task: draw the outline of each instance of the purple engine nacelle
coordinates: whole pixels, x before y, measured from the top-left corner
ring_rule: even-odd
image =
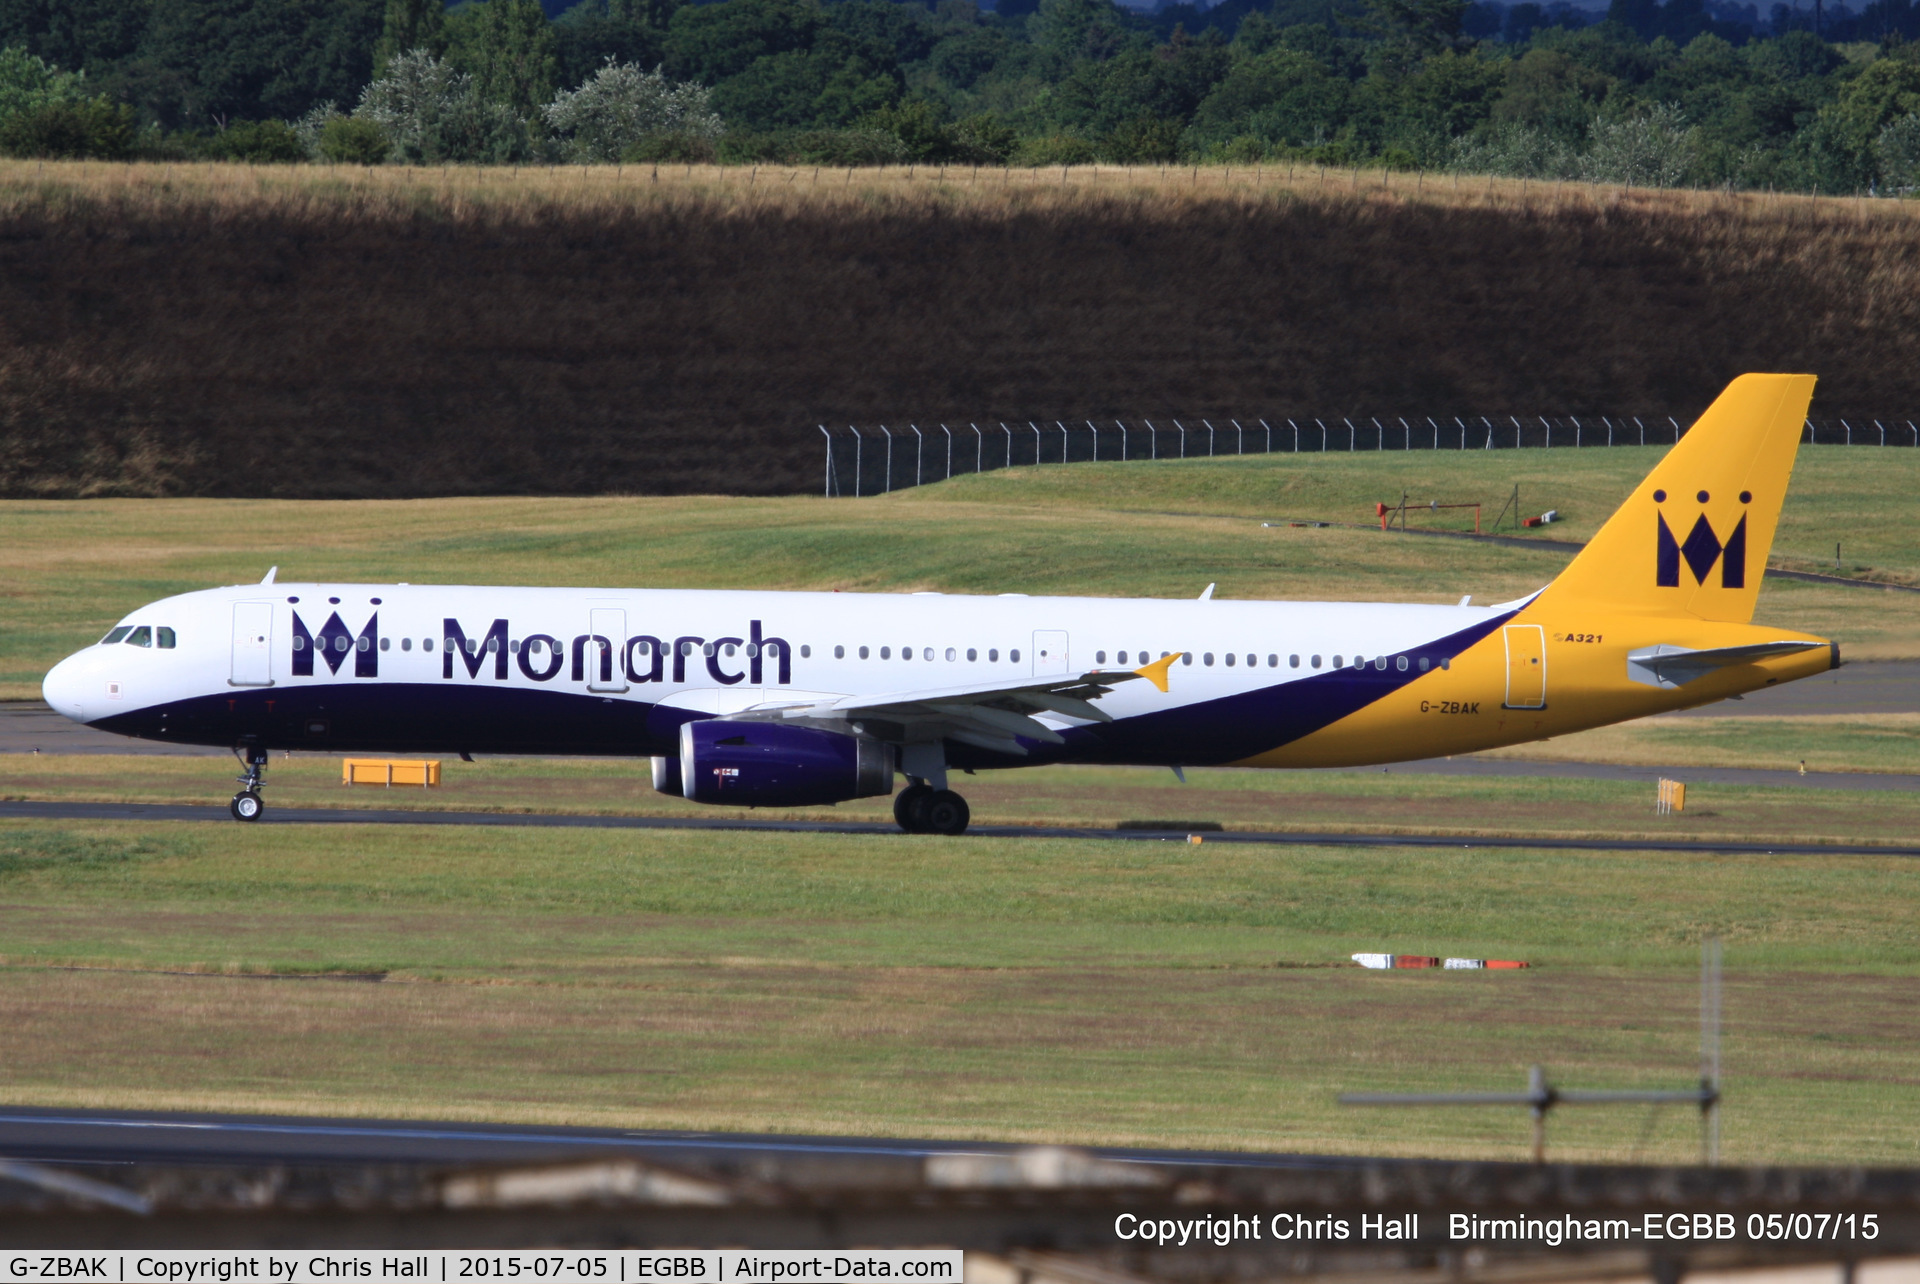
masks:
[[[685,723],[681,728],[680,765],[683,797],[702,803],[776,807],[831,804],[856,798],[892,794],[896,759],[893,747],[869,738],[812,728],[768,722],[704,720]]]

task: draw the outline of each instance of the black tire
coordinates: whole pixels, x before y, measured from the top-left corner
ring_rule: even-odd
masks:
[[[251,822],[257,821],[265,809],[263,802],[258,794],[249,790],[235,795],[230,804],[230,811],[236,820]]]
[[[920,813],[925,819],[926,831],[950,836],[962,834],[967,828],[970,821],[970,808],[962,796],[950,790],[942,790],[931,794],[920,807]]]
[[[899,793],[894,799],[894,814],[897,823],[905,833],[929,833],[925,802],[935,794],[929,785],[915,783],[910,785]]]

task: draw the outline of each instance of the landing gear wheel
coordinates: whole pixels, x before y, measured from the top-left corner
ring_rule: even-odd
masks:
[[[258,794],[249,790],[236,794],[230,804],[231,813],[236,820],[247,821],[257,821],[265,808],[262,799]]]
[[[894,800],[894,813],[896,821],[903,831],[909,833],[923,833],[930,832],[926,814],[926,802],[935,794],[929,785],[914,782],[901,791]]]
[[[924,818],[925,831],[947,835],[959,835],[965,831],[970,821],[970,809],[963,797],[951,790],[941,790],[931,794],[919,808],[919,816]]]

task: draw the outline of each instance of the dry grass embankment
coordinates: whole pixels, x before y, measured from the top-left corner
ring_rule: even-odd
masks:
[[[1736,372],[1804,368],[1822,374],[1822,413],[1910,413],[1920,401],[1920,369],[1909,358],[1920,310],[1920,221],[1900,203],[1667,192],[1270,168],[989,172],[748,170],[376,171],[26,163],[0,164],[0,493],[363,497],[519,493],[804,492],[816,482],[818,421],[1191,414],[1602,412],[1694,414]]]

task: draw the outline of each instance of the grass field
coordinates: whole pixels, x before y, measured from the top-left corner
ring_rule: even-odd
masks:
[[[1697,1074],[1696,951],[1703,932],[1722,935],[1728,954],[1725,1154],[1730,1161],[1920,1161],[1920,1129],[1911,1112],[1920,1043],[1920,962],[1911,861],[1322,849],[1209,845],[578,832],[23,825],[0,825],[0,1022],[9,1031],[0,1092],[10,1102],[293,1111],[1500,1157],[1524,1154],[1524,1111],[1345,1111],[1333,1099],[1344,1089],[1516,1088],[1536,1061],[1569,1086],[1686,1086]],[[1553,1122],[1553,1152],[1566,1157],[1685,1160],[1698,1152],[1693,1117],[1635,1109],[1566,1112]],[[1338,965],[1362,948],[1523,958],[1524,973],[1378,974]]]
[[[1377,498],[1486,500],[1487,520],[1516,483],[1530,512],[1557,506],[1568,518],[1544,537],[1586,538],[1660,457],[1655,448],[1609,450],[1305,455],[1007,470],[868,500],[705,498],[490,499],[350,502],[175,500],[17,501],[0,503],[0,541],[11,563],[0,592],[0,698],[33,698],[44,670],[138,605],[173,592],[253,580],[277,563],[281,579],[1003,592],[1185,597],[1216,581],[1220,597],[1446,601],[1499,601],[1533,591],[1565,565],[1569,551],[1384,535],[1376,529],[1261,527],[1260,521],[1300,518],[1365,523]],[[1920,452],[1807,447],[1801,453],[1774,554],[1779,561],[1814,566],[1840,541],[1847,573],[1920,583],[1920,545],[1901,518],[1920,479]],[[1920,595],[1775,581],[1762,593],[1759,618],[1840,639],[1848,656],[1920,656]]]

